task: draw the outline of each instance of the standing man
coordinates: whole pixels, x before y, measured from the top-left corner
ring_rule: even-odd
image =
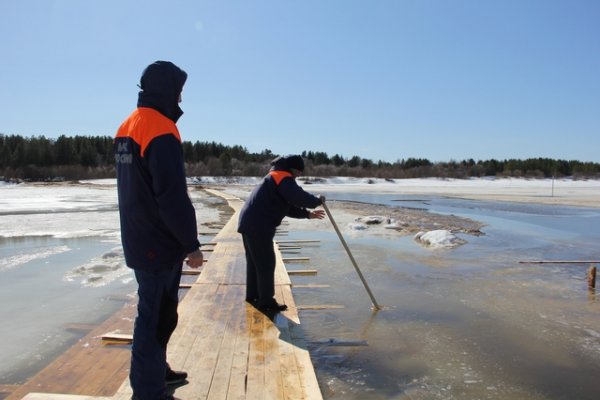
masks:
[[[247,264],[246,291],[246,301],[254,305],[261,311],[272,313],[287,310],[287,305],[277,303],[274,297],[274,275],[276,263],[273,242],[277,228],[286,216],[297,218],[323,219],[325,214],[323,210],[310,211],[305,208],[314,208],[322,204],[325,200],[324,196],[317,197],[305,191],[297,184],[296,179],[304,170],[304,161],[298,154],[285,157],[278,157],[271,162],[272,168],[262,182],[252,192],[246,202],[240,214],[238,232],[242,234]]]
[[[182,90],[188,75],[173,63],[166,61],[156,61],[145,69],[141,78],[137,109],[121,124],[114,141],[122,244],[127,265],[133,269],[138,283],[138,313],[134,325],[130,379],[133,395],[132,399],[151,400],[173,399],[172,395],[167,394],[167,385],[185,381],[188,373],[171,370],[166,360],[167,344],[177,324],[178,291],[183,261],[187,256],[187,264],[194,269],[200,267],[204,261],[198,238],[195,211],[187,191],[181,140],[176,123],[183,113],[179,106]]]

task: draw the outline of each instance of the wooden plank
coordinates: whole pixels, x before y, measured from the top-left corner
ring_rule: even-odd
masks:
[[[299,326],[300,322],[295,301],[292,294],[291,287],[288,285],[281,285],[275,287],[276,293],[276,300],[280,303],[288,305],[288,309],[281,314],[290,321]]]
[[[326,345],[327,346],[342,346],[340,347],[347,346],[368,346],[367,340],[354,340],[342,339],[328,338],[330,339],[325,339],[313,341],[310,343],[316,344],[322,346]]]
[[[290,336],[295,345],[293,348],[296,359],[297,359],[298,371],[300,378],[301,386],[304,396],[304,398],[313,400],[321,400],[322,396],[312,364],[309,353],[307,349],[305,339],[299,324],[289,324]]]
[[[167,351],[168,358],[173,368],[186,370],[187,366],[193,363],[197,352],[191,351],[198,346],[198,342],[203,340],[212,330],[214,324],[211,319],[207,318],[193,317],[204,314],[208,311],[211,312],[214,318],[218,318],[222,315],[220,310],[225,306],[225,299],[223,287],[220,285],[202,285],[202,287],[192,288],[188,294],[192,294],[187,302],[188,296],[184,299],[182,306],[179,311],[180,319],[178,326],[171,339]],[[194,374],[194,370],[188,370],[191,379]]]
[[[72,323],[65,326],[65,330],[70,331],[75,331],[88,332],[98,327],[98,324],[86,324]]]
[[[263,333],[265,348],[264,347],[265,357],[264,361],[265,365],[265,384],[264,386],[265,394],[262,398],[269,397],[275,399],[284,399],[283,380],[281,366],[281,361],[279,356],[280,346],[279,336],[280,332],[271,319],[264,317]]]
[[[120,310],[82,338],[70,348],[40,371],[8,395],[4,400],[20,400],[30,392],[60,393],[81,395],[112,396],[127,376],[130,362],[130,353],[127,347],[113,346],[106,346],[102,344],[101,335],[108,331],[125,330],[131,330],[136,311],[135,303],[128,303]]]
[[[95,395],[100,393],[89,392],[89,386],[95,386],[100,387],[108,381],[118,382],[123,380],[122,374],[116,373],[114,360],[107,358],[100,358],[92,362],[91,375],[75,381],[72,390],[76,393]],[[130,346],[122,346],[118,347],[112,346],[113,349],[123,355],[127,356],[125,363],[122,367],[126,371],[130,364],[129,356],[130,356]]]
[[[265,315],[254,309],[250,316],[250,322],[249,331],[250,341],[249,345],[248,366],[246,397],[249,400],[256,400],[264,398],[265,376],[264,362],[265,356],[265,347],[263,334],[263,326],[265,322]]]
[[[279,251],[275,251],[276,260],[275,279],[275,285],[291,285],[291,281],[285,267],[281,253]]]
[[[104,344],[128,344],[132,343],[133,339],[133,334],[114,332],[109,332],[101,336],[101,339]]]
[[[226,322],[226,326],[222,341],[219,350],[217,362],[215,366],[215,372],[212,379],[208,396],[208,400],[227,399],[228,395],[229,384],[231,380],[240,380],[241,376],[235,376],[232,374],[235,355],[236,343],[236,339],[239,334],[244,334],[239,329],[239,321],[243,319],[242,312],[246,310],[241,307],[234,307],[231,311],[231,318]],[[243,296],[238,293],[230,293],[231,300],[239,299]],[[228,286],[227,290],[231,292],[239,291],[240,287]]]
[[[318,310],[337,309],[342,309],[345,307],[342,305],[298,305],[297,308],[299,310]]]
[[[301,270],[287,270],[288,275],[305,275],[303,276],[312,275],[317,275],[318,271],[314,269],[303,269]]]
[[[56,394],[50,393],[37,393],[33,392],[35,393],[30,393],[23,397],[23,400],[111,400],[111,397],[99,397],[83,395]]]
[[[182,275],[200,275],[201,273],[200,269],[183,269],[182,271]]]
[[[318,243],[321,241],[319,240],[303,240],[299,239],[297,240],[276,240],[276,243],[280,244],[281,243]]]
[[[238,319],[237,334],[235,339],[234,350],[231,367],[231,378],[229,382],[227,394],[228,394],[227,400],[242,400],[246,399],[246,383],[248,366],[249,352],[249,322],[254,311],[253,307],[246,303],[242,309],[242,316]]]
[[[295,358],[297,359],[298,375],[301,383],[300,386],[302,390],[302,398],[309,399],[322,399],[322,395],[319,388],[316,377],[305,342],[303,335],[297,333],[300,330],[299,325],[294,324],[290,324],[290,335],[291,339],[294,344],[293,349]]]
[[[304,262],[310,261],[310,257],[290,257],[288,258],[283,258],[283,262],[285,263]]]
[[[519,261],[520,264],[589,264],[600,263],[600,261],[593,261],[576,260],[572,261],[564,260],[533,260],[529,261]]]
[[[302,389],[298,367],[298,363],[294,351],[294,345],[289,330],[289,324],[294,323],[282,314],[278,314],[275,318],[275,324],[278,328],[280,332],[280,339],[279,352],[284,399],[301,399],[306,398],[302,392]]]
[[[293,284],[292,288],[295,289],[303,289],[310,288],[308,289],[317,288],[328,288],[331,286],[328,284]]]
[[[202,399],[207,398],[214,378],[218,373],[217,368],[222,344],[233,315],[233,310],[240,304],[232,300],[236,297],[234,292],[235,288],[227,285],[219,285],[217,292],[221,299],[220,304],[207,303],[201,315],[195,313],[189,316],[188,326],[196,329],[195,338],[191,346],[181,347],[170,347],[170,352],[183,352],[188,354],[182,369],[187,371],[190,383],[178,389],[176,397],[187,399]],[[193,333],[188,331],[187,335]]]

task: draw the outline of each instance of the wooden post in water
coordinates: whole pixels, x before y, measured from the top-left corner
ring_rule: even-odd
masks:
[[[531,261],[519,261],[520,264],[524,264],[528,263],[533,264],[585,264],[590,263],[590,267],[587,272],[588,284],[588,288],[591,290],[595,289],[596,281],[597,269],[594,263],[599,263],[599,261],[593,260],[577,260],[573,261],[559,260],[533,260]]]
[[[588,272],[587,276],[588,278],[588,288],[591,289],[595,289],[596,280],[596,276],[597,268],[592,264],[589,269]]]

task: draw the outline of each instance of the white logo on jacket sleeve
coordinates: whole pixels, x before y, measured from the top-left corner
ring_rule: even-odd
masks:
[[[128,142],[122,141],[117,144],[117,152],[120,153],[124,153],[129,152],[128,147]]]
[[[133,154],[130,153],[128,149],[128,142],[121,142],[117,144],[117,154],[115,154],[115,161],[117,164],[121,163],[122,164],[131,164],[133,160]]]
[[[131,164],[133,160],[133,155],[131,154],[116,154],[115,157],[115,161],[116,163],[127,164]]]

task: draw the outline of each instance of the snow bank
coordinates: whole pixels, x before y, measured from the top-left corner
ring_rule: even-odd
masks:
[[[432,230],[434,231],[423,232],[419,232],[414,236],[414,240],[426,247],[433,248],[451,248],[459,246],[467,242],[466,241],[458,237],[449,231],[447,230]]]
[[[388,217],[376,215],[374,216],[359,217],[356,222],[361,222],[368,225],[381,224],[382,224],[387,221],[388,221]]]

